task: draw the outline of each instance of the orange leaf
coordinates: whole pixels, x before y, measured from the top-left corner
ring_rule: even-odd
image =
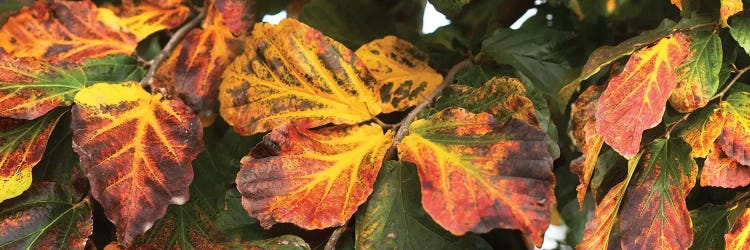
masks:
[[[720,104],[722,111],[726,113],[724,126],[721,134],[718,139],[719,143],[724,153],[739,163],[746,166],[750,165],[750,92],[738,92],[730,95],[725,101]]]
[[[676,33],[671,37],[662,39],[653,47],[641,49],[633,54],[626,64],[623,72],[613,77],[598,101],[596,115],[596,131],[603,136],[605,142],[627,159],[631,158],[639,151],[642,132],[659,124],[666,107],[666,102],[677,83],[677,77],[674,71],[675,67],[680,66],[689,54],[689,42],[684,34]]]
[[[134,34],[138,42],[141,41],[152,34],[165,29],[171,29],[179,27],[187,18],[190,11],[188,7],[180,5],[178,5],[173,8],[163,8],[147,4],[139,4],[132,8],[123,8],[119,11],[115,8],[113,8],[118,14],[130,33]]]
[[[0,116],[21,119],[36,119],[56,107],[70,105],[75,94],[82,87],[82,83],[71,79],[65,74],[60,74],[61,69],[50,66],[36,59],[30,58],[15,59],[0,52]]]
[[[91,2],[87,0],[78,2],[70,1],[53,0],[48,5],[46,1],[37,1],[33,7],[25,7],[16,15],[10,18],[7,23],[0,28],[0,46],[13,57],[29,57],[42,58],[53,62],[60,61],[67,61],[80,62],[85,58],[100,58],[113,54],[130,54],[135,51],[137,41],[133,35],[127,32],[124,24],[109,9],[99,9]]]
[[[438,87],[442,81],[443,77],[428,65],[428,57],[411,43],[393,36],[388,36],[381,39],[375,40],[361,46],[355,53],[364,63],[378,82],[382,102],[382,111],[386,113],[402,110],[420,103]]]
[[[700,182],[700,186],[713,186],[727,188],[734,188],[744,186],[750,184],[750,167],[741,165],[731,158],[730,158],[722,151],[721,147],[717,142],[712,149],[705,162],[701,173]]]
[[[122,85],[106,84],[102,83],[93,85],[82,90],[75,97],[76,104],[72,111],[73,148],[79,154],[81,167],[89,180],[93,197],[101,203],[109,220],[116,225],[118,242],[126,247],[130,245],[136,237],[150,228],[156,220],[164,216],[168,204],[184,204],[189,198],[188,188],[193,178],[191,162],[202,149],[202,131],[198,118],[194,116],[188,107],[178,100],[162,100],[161,94],[151,95],[140,87],[137,82],[129,82]]]
[[[381,128],[375,124],[357,125],[341,125],[316,129],[308,129],[312,120],[290,123],[279,127],[265,136],[262,142],[251,151],[241,162],[242,166],[236,180],[238,190],[242,195],[242,204],[252,217],[258,219],[263,227],[268,228],[277,223],[289,222],[306,229],[320,229],[344,224],[371,193],[385,153],[392,141],[392,132],[384,134]]]
[[[716,140],[722,132],[726,114],[714,104],[693,113],[687,123],[687,127],[682,131],[680,135],[692,148],[690,155],[693,157],[700,157],[705,158],[711,150]]]
[[[592,85],[581,94],[571,108],[571,129],[573,141],[583,153],[583,160],[580,171],[574,171],[578,176],[580,184],[577,187],[577,196],[580,206],[582,207],[586,192],[603,143],[603,137],[596,132],[595,123],[596,103],[603,90],[603,86],[597,85]]]
[[[748,242],[750,242],[750,208],[745,208],[741,215],[734,221],[733,225],[727,234],[724,235],[726,245],[725,249],[730,250],[744,250],[748,249]]]
[[[729,26],[727,22],[729,18],[730,17],[737,13],[741,12],[743,9],[743,5],[742,0],[721,0],[720,15],[721,26],[725,28]]]
[[[234,60],[223,74],[219,95],[221,116],[241,134],[246,135],[267,131],[293,120],[304,119],[312,119],[308,125],[315,127],[329,123],[340,124],[351,124],[369,120],[381,112],[381,104],[375,80],[365,67],[364,63],[356,57],[352,51],[316,30],[293,19],[284,19],[277,27],[266,23],[258,23],[253,30],[253,35],[246,42],[245,47],[250,48]]]
[[[681,0],[671,0],[671,3],[675,5],[678,9],[682,11],[682,5]]]
[[[538,128],[516,119],[500,122],[488,113],[474,114],[459,108],[448,108],[426,119],[413,122],[409,128],[410,133],[398,146],[400,159],[417,164],[422,192],[422,203],[427,213],[441,226],[455,235],[461,235],[467,232],[485,233],[495,228],[519,229],[530,238],[535,245],[540,246],[543,240],[542,236],[550,221],[551,208],[555,201],[553,190],[554,176],[551,171],[553,158],[547,149],[548,141],[545,133]]]
[[[7,118],[0,118],[3,124],[14,123],[18,123],[11,126],[5,126],[0,129],[0,202],[19,195],[31,186],[32,178],[32,168],[42,159],[48,140],[53,129],[64,112],[58,111],[48,114],[33,121],[25,121],[21,122]]]

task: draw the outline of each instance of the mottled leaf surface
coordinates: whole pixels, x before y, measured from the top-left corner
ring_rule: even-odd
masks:
[[[32,168],[41,160],[51,133],[63,113],[62,111],[56,111],[32,121],[25,121],[18,126],[0,128],[0,202],[19,195],[24,191],[29,188],[32,182]],[[10,118],[0,118],[5,122]]]
[[[733,159],[729,157],[722,151],[721,147],[718,143],[715,144],[704,163],[700,178],[700,186],[711,186],[729,188],[734,188],[744,186],[750,184],[750,167],[741,165]]]
[[[747,248],[747,245],[750,240],[750,208],[744,208],[744,210],[739,217],[736,218],[730,229],[724,236],[726,246],[725,249],[734,250],[743,250]]]
[[[727,220],[728,210],[721,206],[708,204],[690,211],[690,216],[693,223],[694,231],[694,237],[693,244],[690,249],[700,250],[707,249],[724,249],[724,241],[723,236],[729,229],[729,225]]]
[[[223,74],[219,95],[221,116],[241,134],[246,135],[267,131],[293,120],[310,119],[309,125],[313,127],[329,123],[340,124],[344,123],[349,124],[369,120],[382,111],[376,81],[366,68],[365,64],[344,46],[319,32],[293,19],[285,19],[277,26],[265,23],[258,23],[253,30],[252,36],[246,40],[245,48],[249,48],[232,63]]]
[[[438,87],[442,81],[443,77],[428,65],[428,59],[426,55],[411,43],[393,36],[388,36],[365,44],[355,51],[355,55],[361,59],[378,83],[379,94],[382,101],[382,112],[387,113],[402,110],[420,103]]]
[[[692,149],[690,153],[692,157],[698,157],[705,158],[709,153],[713,147],[714,143],[722,132],[724,123],[724,118],[726,115],[716,104],[712,104],[691,114],[686,123],[687,125],[682,131],[679,136],[683,138],[691,147]]]
[[[242,34],[250,28],[253,24],[256,11],[255,7],[256,3],[252,1],[240,0],[215,0],[214,3],[215,8],[220,12],[226,24],[226,25],[233,34]]]
[[[461,235],[467,232],[485,233],[494,228],[504,228],[519,229],[530,238],[535,245],[541,245],[543,233],[549,223],[551,207],[555,199],[553,192],[554,177],[551,171],[552,157],[547,149],[546,134],[536,127],[515,119],[500,122],[488,113],[474,114],[461,108],[448,108],[428,118],[415,121],[409,128],[410,133],[398,146],[400,159],[417,164],[422,193],[422,204],[429,215],[445,229],[456,235]]]
[[[698,168],[693,158],[689,156],[690,146],[679,139],[668,140],[658,139],[650,144],[648,154],[644,155],[639,174],[629,186],[624,198],[621,216],[622,249],[684,249],[691,246],[693,237],[693,229],[685,199],[695,183]]]
[[[297,236],[293,235],[283,235],[278,237],[262,240],[257,240],[242,244],[242,249],[261,250],[310,250],[311,248],[303,239]]]
[[[135,50],[137,43],[135,36],[127,31],[125,24],[111,11],[107,9],[98,9],[91,1],[69,1],[54,0],[50,1],[37,1],[33,7],[25,7],[16,15],[11,17],[5,25],[0,28],[0,46],[10,55],[16,57],[28,57],[41,58],[51,61],[67,61],[80,62],[85,58],[100,58],[113,54],[131,54]]]
[[[242,166],[236,180],[237,188],[243,196],[242,204],[251,216],[259,220],[264,229],[276,223],[290,222],[305,229],[320,229],[344,224],[371,193],[385,153],[392,141],[392,132],[384,134],[381,128],[375,124],[355,125],[341,125],[316,129],[309,129],[314,121],[307,120],[290,123],[276,129],[265,136],[262,142],[251,151],[241,162]]]
[[[604,142],[603,137],[596,132],[595,120],[596,106],[597,101],[604,89],[602,85],[592,85],[583,92],[574,103],[571,108],[571,127],[572,138],[575,144],[583,154],[583,161],[580,170],[571,171],[578,176],[579,184],[576,188],[577,190],[577,198],[580,206],[582,207],[587,189],[598,158],[599,153]]]
[[[159,31],[167,29],[171,29],[179,27],[187,18],[190,11],[188,7],[179,5],[172,8],[163,8],[149,4],[139,4],[131,8],[124,8],[119,11],[118,15],[126,27],[128,31],[134,35],[137,41],[141,41],[150,35]]]
[[[725,112],[725,123],[721,134],[718,139],[719,144],[724,152],[739,163],[746,166],[750,165],[750,92],[739,92],[729,95],[725,101],[720,104],[722,111]]]
[[[124,246],[129,246],[137,236],[148,230],[156,220],[164,215],[169,204],[183,204],[189,200],[188,187],[193,179],[193,172],[191,162],[202,149],[202,132],[199,119],[192,114],[188,107],[178,100],[162,100],[161,94],[151,95],[140,87],[137,82],[127,82],[122,84],[95,84],[80,91],[75,98],[76,103],[72,111],[73,148],[78,153],[81,166],[90,183],[92,196],[101,203],[109,220],[116,224],[118,243]]]
[[[677,83],[677,77],[674,71],[675,67],[680,66],[689,54],[689,42],[685,34],[677,33],[670,37],[661,39],[657,44],[651,47],[642,49],[634,53],[625,65],[623,72],[613,77],[597,102],[596,121],[596,131],[603,136],[605,142],[616,151],[628,159],[634,156],[639,150],[643,131],[659,124],[666,107],[666,102]]]
[[[684,63],[676,70],[679,80],[669,99],[670,104],[678,111],[684,113],[693,111],[698,108],[704,107],[717,91],[720,84],[719,74],[722,64],[722,47],[719,35],[710,30],[698,30],[687,33],[690,40],[690,54]]]
[[[743,11],[743,5],[742,0],[720,0],[720,19],[722,27],[729,27],[728,23],[727,22],[730,17],[739,12]]]
[[[90,202],[86,199],[79,202],[72,201],[55,183],[48,182],[34,183],[23,195],[1,203],[0,212],[0,249],[84,249],[93,229],[93,222]]]

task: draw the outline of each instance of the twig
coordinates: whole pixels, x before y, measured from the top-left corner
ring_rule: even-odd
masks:
[[[384,159],[385,160],[391,159],[398,145],[405,136],[408,135],[408,130],[409,126],[415,119],[419,112],[420,112],[430,104],[431,104],[433,100],[442,93],[443,89],[449,85],[454,80],[455,74],[464,68],[473,64],[470,59],[465,59],[452,67],[446,75],[446,76],[438,87],[423,101],[414,108],[402,121],[399,128],[396,133],[393,143],[386,153]]]
[[[692,26],[686,27],[684,28],[674,29],[674,31],[684,32],[686,31],[690,31],[702,28],[709,27],[715,27],[719,26],[719,23],[717,22],[711,22],[707,23],[699,24]]]
[[[188,33],[191,30],[199,24],[203,19],[206,15],[206,8],[198,8],[199,12],[197,16],[185,25],[178,29],[173,35],[168,42],[155,58],[149,61],[150,67],[147,73],[141,81],[140,84],[143,87],[149,87],[153,84],[153,80],[157,69],[170,55],[174,49],[179,43]]]
[[[338,241],[343,233],[347,230],[348,223],[346,223],[340,227],[335,229],[332,233],[329,239],[324,248],[324,250],[334,250],[336,246]]]

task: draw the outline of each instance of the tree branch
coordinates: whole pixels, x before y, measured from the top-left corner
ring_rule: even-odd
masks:
[[[173,35],[168,42],[155,58],[149,61],[150,67],[147,73],[141,81],[140,84],[143,87],[152,87],[153,81],[156,71],[161,64],[168,58],[174,49],[179,43],[187,34],[191,30],[199,24],[203,20],[206,15],[207,11],[205,7],[203,8],[198,8],[199,12],[197,16],[185,25],[178,29]]]
[[[348,226],[348,222],[333,231],[329,239],[324,248],[324,250],[334,250],[337,244],[337,243],[341,236],[346,230]]]

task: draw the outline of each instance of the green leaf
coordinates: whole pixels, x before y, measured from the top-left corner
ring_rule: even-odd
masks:
[[[32,184],[34,185],[20,196],[3,202],[0,208],[0,243],[0,249],[83,249],[93,229],[93,223],[90,203],[88,199],[75,203],[54,183],[46,182]]]
[[[87,85],[100,82],[118,83],[128,81],[140,81],[145,73],[145,70],[139,66],[137,60],[133,57],[122,55],[113,55],[98,59],[85,59],[80,71],[85,75],[81,78]]]
[[[730,21],[730,33],[739,44],[743,48],[747,54],[750,54],[750,13],[745,12],[739,15],[734,16]]]
[[[693,111],[706,105],[708,101],[718,90],[720,83],[719,75],[722,65],[722,48],[721,41],[718,35],[711,30],[696,30],[687,33],[690,38],[690,55],[686,61],[679,67],[675,70],[678,74],[679,79],[676,88],[673,90],[669,100],[670,104],[677,110],[684,113]]]
[[[426,213],[422,207],[421,200],[419,179],[414,164],[391,161],[385,163],[381,169],[373,192],[365,206],[361,207],[356,218],[356,249],[371,249],[375,248],[386,249],[476,249],[474,241],[479,238],[472,234],[461,236],[454,236],[434,222]]]
[[[284,235],[278,237],[264,240],[260,240],[242,244],[242,249],[250,249],[273,250],[307,250],[311,249],[309,245],[301,238],[297,236],[291,235]]]
[[[436,9],[447,16],[452,17],[459,15],[464,6],[472,0],[429,0],[430,3],[433,4]]]
[[[51,135],[47,143],[46,150],[42,159],[32,170],[33,182],[55,182],[75,200],[82,198],[88,191],[88,181],[79,166],[78,160],[78,156],[72,148],[72,132],[70,129],[70,115],[66,112],[61,118]]]
[[[696,209],[690,211],[690,216],[693,222],[695,234],[693,244],[690,249],[724,249],[725,246],[724,235],[729,229],[729,225],[727,220],[727,216],[729,212],[726,208],[719,206],[708,204]]]

